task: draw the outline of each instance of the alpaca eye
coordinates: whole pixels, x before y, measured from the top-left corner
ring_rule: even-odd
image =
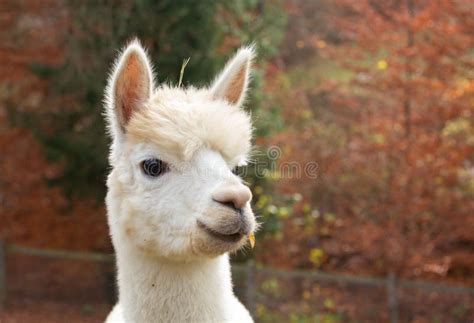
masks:
[[[169,169],[168,165],[164,162],[160,160],[156,159],[147,159],[143,161],[141,165],[144,173],[149,176],[153,177],[157,177],[167,172]]]
[[[243,172],[243,168],[238,166],[236,166],[236,167],[232,169],[232,173],[235,175],[240,176],[242,176]]]

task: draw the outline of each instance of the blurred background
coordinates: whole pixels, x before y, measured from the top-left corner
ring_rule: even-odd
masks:
[[[472,0],[359,0],[117,1],[2,0],[0,4],[0,322],[64,322],[102,322],[115,300],[114,266],[104,207],[107,144],[101,112],[103,93],[108,71],[118,51],[131,36],[138,36],[149,50],[160,81],[176,84],[183,59],[190,57],[184,76],[184,84],[207,85],[237,47],[254,41],[258,55],[248,107],[256,126],[256,162],[244,174],[254,193],[253,206],[263,223],[255,249],[233,255],[235,290],[259,322],[470,322],[474,320],[474,8]]]

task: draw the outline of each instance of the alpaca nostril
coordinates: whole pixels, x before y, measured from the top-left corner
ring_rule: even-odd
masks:
[[[214,201],[222,205],[232,209],[236,211],[240,214],[241,213],[241,209],[238,209],[236,208],[234,203],[230,201],[228,202],[224,202],[213,199],[213,201]]]

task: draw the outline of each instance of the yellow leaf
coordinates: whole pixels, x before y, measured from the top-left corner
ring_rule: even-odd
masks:
[[[386,70],[388,66],[388,64],[386,60],[382,59],[377,62],[377,68],[380,70]]]
[[[329,298],[328,298],[324,300],[324,306],[329,309],[330,309],[334,308],[335,304],[333,300]]]
[[[261,317],[265,316],[267,311],[266,307],[262,304],[258,303],[260,304],[256,304],[256,313],[257,317]]]
[[[280,207],[279,212],[279,216],[283,218],[287,218],[289,214],[289,209],[286,207]]]
[[[305,213],[309,213],[311,209],[311,205],[308,203],[304,203],[303,208],[302,206],[302,211]]]
[[[310,299],[311,295],[312,294],[308,291],[304,291],[303,294],[303,298],[306,300]]]
[[[383,134],[375,134],[371,136],[373,137],[372,138],[375,143],[380,144],[384,144],[385,142],[385,138]]]
[[[316,248],[314,248],[310,250],[309,259],[312,263],[316,264],[320,264],[321,261],[323,256],[324,256],[324,252],[322,249]]]
[[[320,48],[321,49],[326,47],[326,42],[323,40],[318,40],[316,43],[316,47]]]
[[[255,246],[255,244],[256,242],[254,233],[250,233],[248,237],[251,247],[254,248]]]
[[[303,111],[302,111],[301,115],[304,120],[308,120],[312,118],[313,117],[313,113],[310,110],[306,109]]]

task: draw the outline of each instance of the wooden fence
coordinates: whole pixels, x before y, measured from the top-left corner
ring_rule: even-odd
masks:
[[[385,277],[378,277],[358,276],[328,273],[320,271],[298,270],[290,270],[255,266],[254,261],[249,261],[244,265],[235,263],[232,267],[233,272],[246,274],[245,290],[246,304],[249,304],[249,309],[253,314],[255,309],[257,290],[255,282],[255,278],[256,274],[267,274],[276,277],[293,279],[298,278],[311,279],[317,281],[324,282],[349,283],[358,285],[369,286],[383,287],[386,291],[389,318],[391,323],[398,322],[399,313],[397,295],[396,290],[397,286],[409,289],[419,289],[429,291],[474,295],[474,288],[442,283],[436,283],[399,279],[392,273]],[[10,244],[6,244],[0,239],[0,309],[5,302],[7,295],[6,256],[9,253],[20,254],[50,258],[84,260],[95,262],[106,262],[111,263],[115,260],[113,254],[59,250],[46,249],[26,247]]]

